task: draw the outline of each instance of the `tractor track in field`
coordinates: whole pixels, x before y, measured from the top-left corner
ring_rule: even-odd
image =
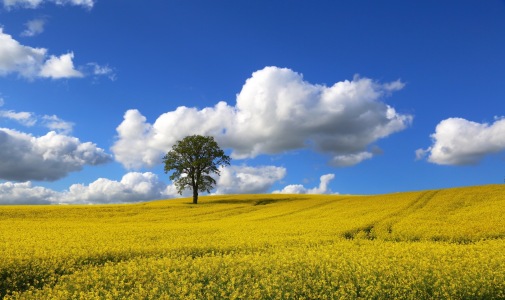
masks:
[[[359,236],[372,240],[376,239],[376,233],[375,231],[381,227],[385,228],[388,235],[392,235],[394,225],[403,219],[423,208],[441,191],[435,190],[433,191],[426,191],[421,194],[408,205],[408,206],[401,210],[392,213],[370,224],[363,226],[350,230],[348,230],[343,233],[343,237],[347,239],[353,239]]]
[[[303,213],[329,205],[335,203],[335,201],[340,201],[349,199],[349,197],[341,197],[343,198],[338,198],[333,200],[320,203],[307,207],[278,214],[258,219],[256,220],[258,221],[271,220],[271,219],[280,218],[297,214]]]

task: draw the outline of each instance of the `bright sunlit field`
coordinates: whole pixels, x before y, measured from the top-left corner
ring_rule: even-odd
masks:
[[[191,199],[168,200],[128,205],[62,206],[0,206],[0,298],[11,299],[394,299],[505,299],[505,185],[485,186],[368,196],[324,195],[234,195],[201,197],[198,205],[191,204]]]

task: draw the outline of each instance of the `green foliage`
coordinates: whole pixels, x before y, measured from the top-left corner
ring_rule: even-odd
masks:
[[[198,197],[198,192],[210,191],[216,183],[215,179],[210,174],[220,174],[219,167],[229,165],[230,159],[219,146],[212,136],[191,135],[186,137],[182,140],[178,141],[172,148],[163,158],[165,174],[173,170],[173,172],[170,176],[170,180],[174,181],[178,191],[181,195],[185,189],[190,188],[193,190],[193,201],[196,205]]]

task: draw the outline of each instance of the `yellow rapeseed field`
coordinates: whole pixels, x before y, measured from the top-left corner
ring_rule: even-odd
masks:
[[[234,195],[202,197],[198,205],[191,204],[191,199],[166,200],[128,205],[64,206],[0,206],[0,298],[9,299],[505,299],[505,185],[484,186],[369,196],[324,195]]]

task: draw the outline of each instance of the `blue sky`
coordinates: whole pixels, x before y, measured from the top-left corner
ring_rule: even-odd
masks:
[[[231,167],[223,170],[214,193],[267,193],[271,192],[369,194],[499,183],[505,180],[505,1],[187,1],[1,0],[0,10],[0,203],[99,203],[126,202],[175,197],[175,189],[162,169],[161,158],[175,141],[189,134],[213,135],[233,158]]]

